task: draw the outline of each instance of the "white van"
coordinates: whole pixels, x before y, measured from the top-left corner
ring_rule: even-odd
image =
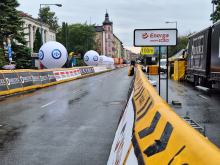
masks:
[[[161,59],[160,62],[160,71],[166,73],[167,69],[167,60],[165,59]],[[159,64],[158,63],[158,65],[159,65]]]

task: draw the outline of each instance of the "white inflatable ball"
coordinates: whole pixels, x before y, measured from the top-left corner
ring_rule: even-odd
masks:
[[[92,50],[91,50],[87,52],[86,52],[84,56],[84,62],[89,66],[97,66],[99,63],[99,55],[96,51]]]
[[[59,68],[64,67],[62,66],[66,63],[68,56],[68,54],[66,48],[61,44],[57,42],[53,41],[50,41],[46,43],[40,48],[38,56],[39,56],[39,59],[44,66],[49,69],[52,68]]]
[[[106,55],[100,55],[99,61],[99,65],[113,65],[114,63],[114,62],[113,58],[105,56]]]

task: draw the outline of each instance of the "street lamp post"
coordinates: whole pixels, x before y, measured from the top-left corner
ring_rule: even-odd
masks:
[[[166,57],[167,65],[166,63],[167,68],[166,73],[167,74],[166,77],[166,98],[167,104],[169,100],[168,95],[168,82],[169,84],[168,77],[169,75],[168,70],[169,66],[168,57],[169,51],[168,53],[169,49],[168,51],[168,45],[166,51],[167,49],[167,52],[166,55],[167,53]],[[174,24],[175,23],[176,27],[175,25],[176,29],[178,28],[177,23],[177,21],[167,21],[164,23],[168,24],[173,23]]]
[[[214,16],[215,9],[215,5],[217,5],[217,0],[212,0],[213,7],[212,16]],[[213,25],[214,23],[214,19],[212,17],[213,21]]]
[[[167,21],[164,23],[168,24],[171,23],[175,23],[176,27],[177,30],[177,21]]]
[[[42,18],[40,18],[40,22],[41,32],[41,45],[43,45],[43,22]],[[62,7],[62,4],[40,4],[40,12],[42,10],[42,6],[55,6]]]

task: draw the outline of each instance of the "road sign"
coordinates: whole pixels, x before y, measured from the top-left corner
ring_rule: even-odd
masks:
[[[135,29],[134,32],[134,46],[138,47],[149,46],[173,46],[177,44],[177,29]]]
[[[155,48],[153,47],[142,47],[141,50],[141,55],[148,55],[153,56],[155,53]]]

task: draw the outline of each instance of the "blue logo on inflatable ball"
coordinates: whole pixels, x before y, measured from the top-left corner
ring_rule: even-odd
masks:
[[[38,54],[39,59],[42,60],[43,60],[44,57],[44,53],[41,49]]]
[[[89,57],[87,56],[85,56],[84,59],[85,61],[89,61]]]
[[[52,52],[52,56],[54,59],[58,59],[61,58],[62,54],[60,50],[58,49],[54,49]]]
[[[94,56],[93,59],[94,61],[98,61],[98,56]]]

